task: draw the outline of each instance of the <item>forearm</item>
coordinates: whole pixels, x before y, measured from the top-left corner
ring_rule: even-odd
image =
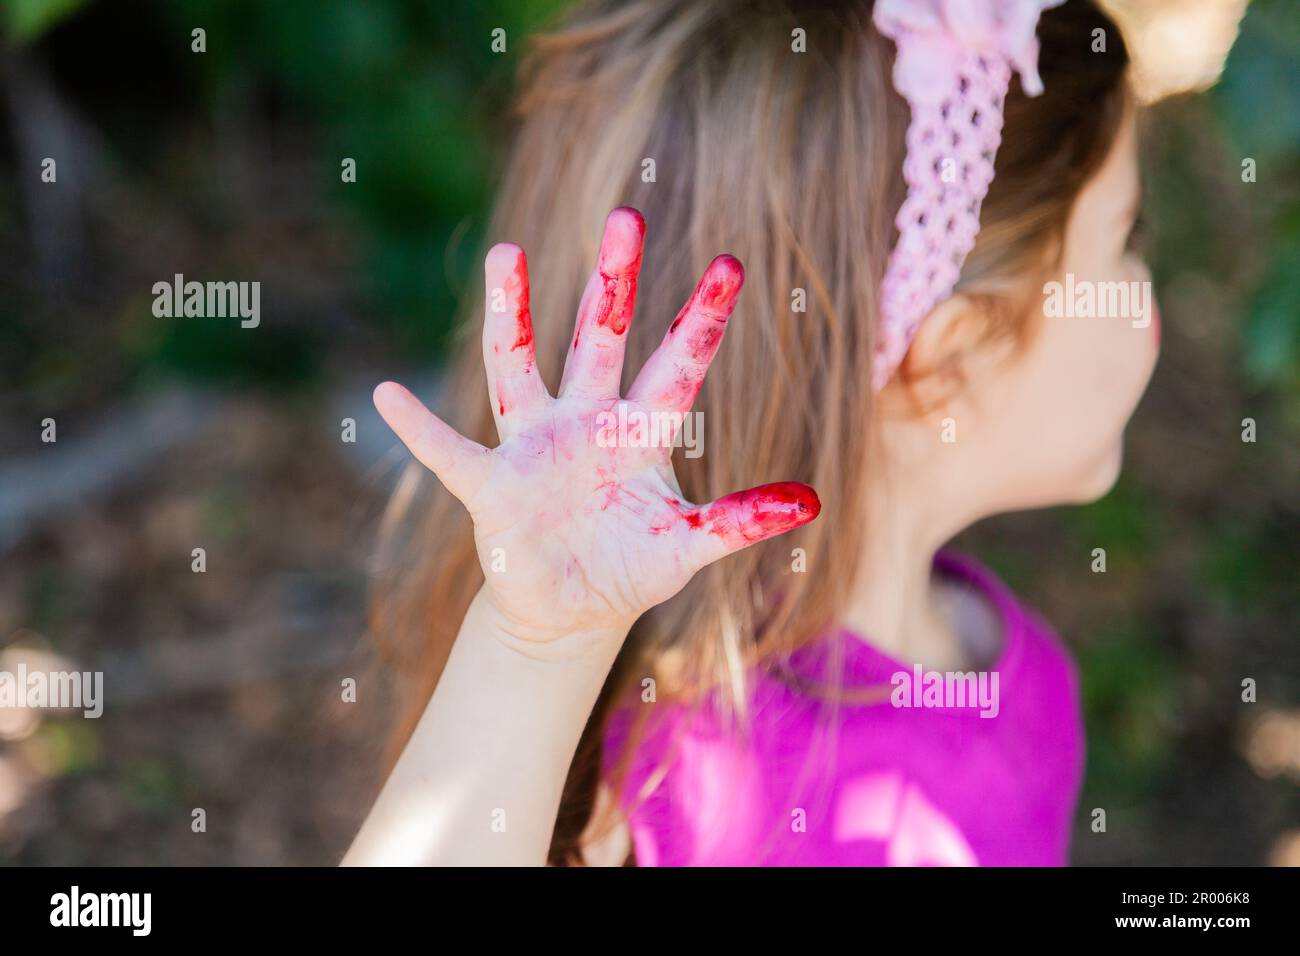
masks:
[[[549,645],[533,646],[508,633],[480,592],[470,606],[436,690],[363,827],[343,861],[344,865],[542,865],[545,860],[565,779],[581,734],[624,635],[611,632],[575,634]]]

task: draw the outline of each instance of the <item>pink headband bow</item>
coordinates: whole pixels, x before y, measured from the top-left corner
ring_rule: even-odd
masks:
[[[894,85],[911,107],[903,172],[909,190],[895,221],[900,237],[890,257],[882,287],[881,330],[874,360],[873,388],[882,389],[900,364],[921,322],[954,288],[979,230],[979,210],[994,175],[994,160],[1001,137],[1004,100],[1013,70],[1019,73],[1025,94],[1041,94],[1036,29],[1041,12],[1065,0],[877,0],[872,18],[878,30],[895,41]]]

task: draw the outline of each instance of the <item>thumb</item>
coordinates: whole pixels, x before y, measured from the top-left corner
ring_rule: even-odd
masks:
[[[418,460],[433,472],[448,490],[463,503],[472,496],[486,477],[490,455],[486,448],[461,435],[426,408],[410,391],[394,382],[383,382],[374,390],[373,401],[384,420]]]
[[[692,559],[696,567],[702,567],[753,544],[809,523],[818,516],[822,505],[816,493],[809,485],[793,482],[781,482],[760,486],[728,495],[695,509],[688,519],[695,532]]]

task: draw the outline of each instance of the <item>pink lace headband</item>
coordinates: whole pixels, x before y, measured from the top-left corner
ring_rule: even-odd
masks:
[[[1013,70],[1019,73],[1025,94],[1041,94],[1036,29],[1041,12],[1065,0],[877,0],[872,18],[878,30],[895,41],[894,85],[911,107],[903,171],[908,190],[895,221],[900,236],[888,262],[882,288],[882,320],[873,371],[873,388],[881,389],[897,370],[923,318],[952,292],[978,232],[980,206],[994,175],[994,158],[1001,139],[1004,100]]]

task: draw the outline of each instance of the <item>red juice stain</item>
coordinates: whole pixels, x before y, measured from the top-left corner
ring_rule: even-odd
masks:
[[[529,305],[530,301],[529,281],[525,257],[521,253],[507,281],[507,290],[513,300],[519,304],[517,335],[512,351],[519,348],[531,346],[533,342],[533,332]]]
[[[630,319],[631,305],[634,300],[637,282],[633,276],[607,275],[603,273],[604,291],[598,304],[595,318],[596,324],[607,328],[616,335],[620,335],[627,330]]]
[[[698,360],[706,362],[711,360],[721,340],[723,332],[723,327],[721,323],[712,323],[703,330],[696,341],[692,343],[694,355]]]
[[[597,324],[620,336],[626,330],[631,317],[631,308],[635,298],[639,270],[642,262],[645,230],[644,218],[638,211],[629,207],[621,207],[610,214],[612,219],[618,212],[622,218],[631,220],[632,229],[620,228],[608,229],[599,255],[598,268],[603,284],[603,290],[594,318]]]
[[[688,509],[678,499],[668,498],[666,502],[679,518],[692,528],[698,528],[702,526],[705,519],[698,511]],[[658,529],[651,528],[652,532],[660,533]]]
[[[520,311],[518,325],[517,338],[511,348],[512,351],[524,347],[531,347],[533,343],[533,332],[530,311],[526,308]]]
[[[729,255],[721,255],[711,263],[687,302],[670,326],[669,333],[675,332],[685,317],[692,311],[700,311],[714,318],[721,325],[729,316],[744,280],[744,270],[739,260]],[[711,338],[710,344],[715,343],[721,335],[720,328]]]
[[[701,282],[697,292],[700,307],[714,316],[730,311],[744,281],[744,270],[739,260],[729,255],[721,255],[714,260]]]
[[[773,532],[787,529],[815,519],[821,511],[821,502],[812,487],[794,482],[782,482],[759,487],[741,495],[754,526]]]
[[[710,532],[735,545],[758,541],[805,524],[816,518],[821,511],[821,504],[814,490],[806,485],[794,482],[782,482],[762,486],[724,497],[704,510],[704,518],[710,525]]]
[[[616,481],[608,480],[599,484],[595,490],[604,492],[604,500],[600,506],[600,511],[606,511],[612,505],[618,503],[621,499],[619,484]]]

